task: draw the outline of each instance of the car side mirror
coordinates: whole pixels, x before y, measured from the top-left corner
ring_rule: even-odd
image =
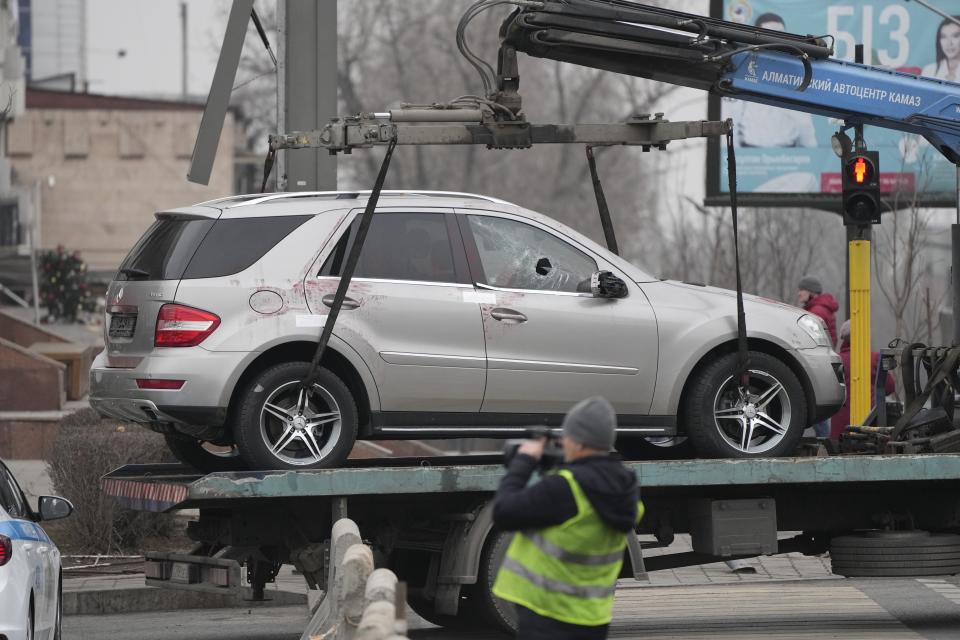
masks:
[[[623,298],[627,296],[628,291],[626,283],[621,279],[608,271],[597,271],[592,276],[590,282],[590,292],[594,297],[603,298]]]
[[[71,515],[74,509],[73,505],[65,498],[53,496],[41,496],[38,501],[38,508],[40,517],[42,521],[47,521],[65,518]]]
[[[545,276],[551,271],[553,267],[549,259],[545,258],[540,258],[536,264],[535,270],[538,275]]]

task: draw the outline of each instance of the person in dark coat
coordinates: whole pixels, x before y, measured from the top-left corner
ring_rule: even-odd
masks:
[[[824,321],[833,346],[837,344],[837,334],[836,313],[839,309],[839,304],[835,297],[829,293],[824,293],[821,282],[817,278],[810,276],[805,276],[799,281],[797,299],[800,307]]]
[[[642,514],[636,473],[624,466],[616,453],[611,453],[616,435],[616,414],[609,402],[598,396],[579,402],[566,416],[563,422],[565,463],[558,471],[545,474],[538,482],[527,486],[543,452],[545,440],[532,440],[524,443],[512,460],[496,494],[493,513],[495,527],[516,533],[492,591],[498,596],[516,603],[519,623],[518,637],[527,640],[601,639],[606,637],[612,609],[614,588],[626,545],[626,535],[631,534]],[[594,554],[602,554],[586,565],[573,564],[574,571],[560,573],[573,583],[558,591],[552,585],[558,579],[538,577],[536,567],[545,554],[558,556],[540,567],[553,567],[557,564],[587,562],[579,558]],[[610,581],[605,587],[594,578],[582,585],[575,583],[575,576],[599,569]],[[610,591],[604,596],[582,596],[589,599],[570,598],[580,589],[595,591],[602,588]],[[523,554],[529,554],[530,566],[522,566]],[[612,542],[620,554],[603,549]],[[580,545],[575,549],[560,549],[564,544]],[[591,531],[595,537],[583,538]]]
[[[845,383],[847,387],[847,397],[841,409],[830,419],[830,439],[837,440],[849,425],[850,415],[850,364],[851,360],[850,343],[850,321],[846,320],[840,328],[840,347],[839,354],[843,364]],[[875,389],[875,382],[879,364],[880,356],[879,352],[871,352],[870,390],[871,394],[871,406],[875,406],[877,401]],[[896,384],[892,373],[888,372],[886,377],[884,393],[889,395],[895,392]]]

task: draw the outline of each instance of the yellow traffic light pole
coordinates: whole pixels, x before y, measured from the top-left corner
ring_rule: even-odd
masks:
[[[871,242],[867,240],[851,240],[848,245],[849,265],[850,334],[850,400],[850,425],[862,425],[871,410],[871,325],[870,321],[871,291]]]

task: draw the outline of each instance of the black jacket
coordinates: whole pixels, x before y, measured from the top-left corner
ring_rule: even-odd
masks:
[[[499,529],[509,531],[539,529],[559,524],[573,517],[577,512],[575,500],[566,479],[556,474],[548,474],[538,482],[528,487],[528,482],[538,462],[530,456],[521,454],[514,457],[497,491],[494,507],[494,523]],[[617,455],[583,457],[567,465],[601,519],[616,530],[626,532],[634,528],[639,492],[635,473],[622,465]]]

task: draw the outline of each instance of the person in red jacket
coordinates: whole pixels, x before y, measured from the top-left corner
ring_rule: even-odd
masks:
[[[847,397],[841,409],[830,420],[830,438],[836,441],[849,425],[850,415],[850,321],[846,320],[840,328],[840,349],[839,354],[843,363],[845,384],[847,385]],[[875,405],[877,401],[875,397],[875,383],[880,357],[879,352],[871,352],[871,372],[870,376],[871,406]],[[895,392],[895,381],[892,373],[888,371],[886,379],[884,393],[888,395]]]
[[[829,293],[824,293],[821,282],[817,278],[810,276],[805,276],[799,281],[797,298],[799,306],[822,319],[826,326],[833,345],[837,344],[837,328],[835,315],[839,308],[839,304],[835,297]]]

